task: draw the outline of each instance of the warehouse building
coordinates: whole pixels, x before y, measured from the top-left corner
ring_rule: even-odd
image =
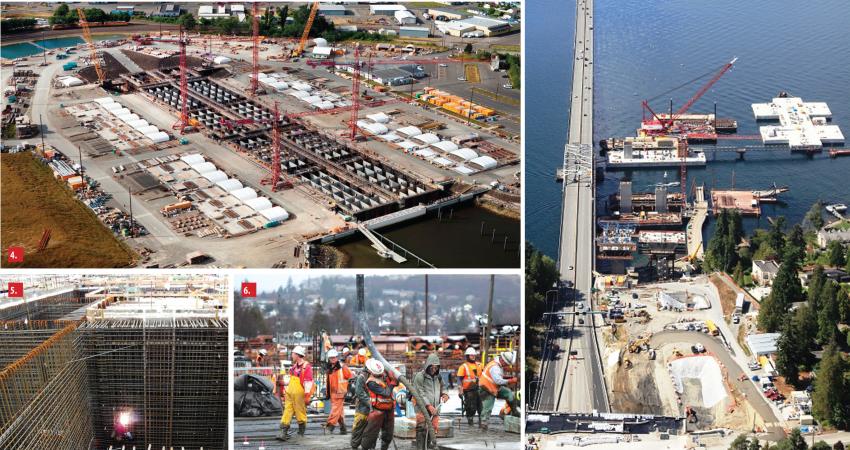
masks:
[[[397,11],[405,11],[407,10],[406,6],[398,4],[392,4],[388,5],[382,4],[370,4],[370,15],[379,15],[394,16]]]
[[[430,32],[429,28],[425,27],[407,26],[400,26],[399,29],[399,36],[403,37],[407,37],[426,38],[430,36]]]
[[[394,16],[396,20],[399,25],[415,25],[417,22],[415,15],[408,10],[400,10],[394,12]]]
[[[347,14],[347,9],[342,5],[324,4],[320,4],[318,11],[319,15],[330,16],[343,16]]]
[[[470,17],[463,19],[450,21],[445,23],[437,22],[437,28],[445,34],[458,37],[477,37],[475,36],[486,37],[495,36],[511,32],[513,29],[512,25],[508,22],[496,19],[481,17]]]

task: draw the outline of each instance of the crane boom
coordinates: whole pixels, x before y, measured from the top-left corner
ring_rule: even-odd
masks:
[[[689,108],[707,92],[735,63],[738,58],[734,57],[730,62],[726,64],[699,90],[681,107],[676,111],[675,116],[680,116],[689,110]]]
[[[255,1],[252,6],[252,77],[250,87],[250,92],[251,96],[256,96],[258,88],[259,57],[258,53],[259,49],[259,24],[257,14],[258,16],[258,5]]]
[[[82,8],[77,8],[80,24],[83,30],[84,38],[88,45],[90,52],[90,57],[96,71],[99,83],[102,85],[105,79],[105,74],[99,63],[96,48],[89,29],[85,14]]]
[[[319,2],[313,2],[308,19],[306,23],[298,46],[295,52],[293,52],[293,56],[297,57],[301,55],[305,49],[311,28],[317,14],[319,7]]]

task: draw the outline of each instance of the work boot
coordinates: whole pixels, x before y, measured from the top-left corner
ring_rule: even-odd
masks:
[[[346,435],[347,433],[347,431],[345,423],[342,421],[341,420],[339,424],[340,430],[340,435]]]
[[[472,416],[468,416],[470,417],[467,417],[469,426],[473,426],[474,424],[474,418]]]
[[[299,437],[303,437],[305,433],[306,429],[306,423],[299,423],[298,426],[298,432],[297,432]]]
[[[483,422],[479,424],[479,427],[480,431],[484,431],[484,432],[488,431],[489,427],[489,424],[485,422]]]
[[[280,427],[280,431],[276,439],[280,441],[286,441],[289,439],[289,435],[288,435],[290,427],[289,425],[285,425],[281,424]]]
[[[417,429],[415,438],[416,442],[416,447],[415,445],[416,450],[426,450],[426,437],[424,431],[424,430]]]
[[[327,434],[333,434],[333,433],[335,426],[330,424],[325,424],[325,427],[324,425]]]

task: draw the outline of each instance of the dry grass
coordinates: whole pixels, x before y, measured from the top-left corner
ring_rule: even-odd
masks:
[[[126,267],[132,265],[135,258],[134,253],[123,244],[98,219],[90,209],[76,199],[68,189],[54,179],[50,170],[29,153],[0,155],[0,195],[2,214],[0,221],[0,239],[3,249],[2,267],[81,268],[105,268]],[[5,259],[5,249],[10,246],[21,246],[26,250],[23,264],[9,264]],[[51,229],[50,243],[43,252],[34,253],[45,229]]]

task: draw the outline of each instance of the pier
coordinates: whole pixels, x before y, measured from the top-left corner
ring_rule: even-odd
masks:
[[[686,235],[688,251],[688,256],[690,260],[702,260],[704,255],[704,250],[702,229],[707,218],[708,212],[708,204],[705,197],[704,186],[696,187],[694,202],[694,210],[686,229]]]

